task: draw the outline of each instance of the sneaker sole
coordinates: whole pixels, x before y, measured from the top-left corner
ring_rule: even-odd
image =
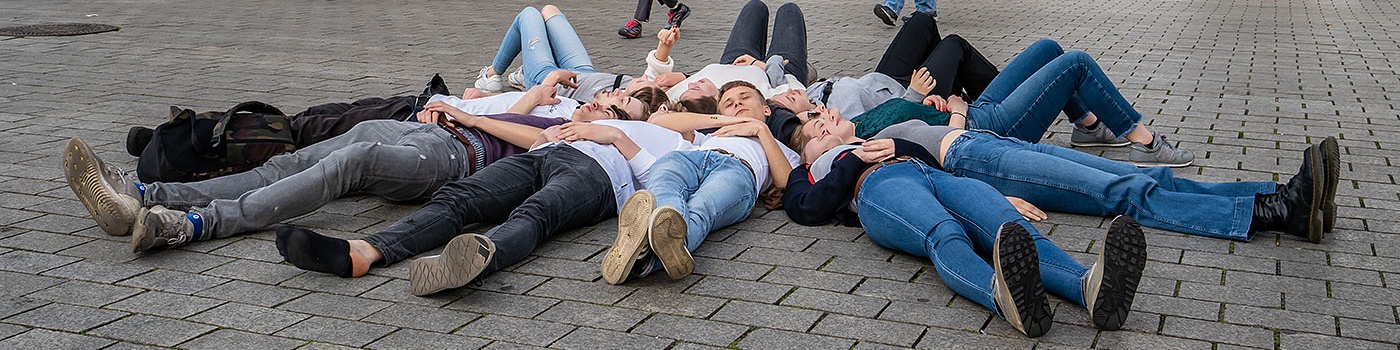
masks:
[[[894,26],[896,18],[890,17],[889,14],[884,11],[877,5],[874,9],[875,15],[885,24],[889,26]]]
[[[1071,145],[1073,147],[1121,147],[1130,145],[1132,143],[1130,141],[1126,141],[1119,143],[1090,142],[1073,142],[1072,140]]]
[[[119,194],[103,180],[100,165],[92,149],[84,142],[74,137],[65,148],[64,157],[64,172],[68,185],[102,230],[111,236],[124,236],[131,235],[131,230],[141,206],[138,200]]]
[[[1320,243],[1324,226],[1324,214],[1321,206],[1325,192],[1327,178],[1323,177],[1326,171],[1325,166],[1322,160],[1320,147],[1311,147],[1306,151],[1311,154],[1309,158],[1312,178],[1311,200],[1311,204],[1307,219],[1308,220],[1307,237],[1310,242],[1315,243]]]
[[[1141,168],[1160,167],[1173,167],[1171,168],[1185,167],[1193,164],[1194,160],[1182,163],[1152,163],[1132,162],[1129,163]]]
[[[495,249],[494,243],[487,237],[476,234],[464,234],[456,237],[447,244],[441,255],[422,258],[413,261],[410,272],[410,285],[412,294],[416,296],[425,296],[448,289],[461,287],[473,280],[485,270],[494,255]]]
[[[1038,268],[1039,262],[1034,243],[1026,229],[1018,224],[1008,223],[1003,225],[994,244],[993,259],[994,276],[1003,288],[995,291],[994,299],[1009,301],[996,303],[1001,307],[1012,306],[1012,310],[1001,310],[1005,318],[1015,328],[1032,338],[1041,336],[1049,330],[1052,320]]]
[[[620,284],[628,278],[637,260],[637,254],[646,242],[650,219],[652,211],[655,206],[655,197],[645,190],[639,190],[632,195],[624,205],[618,216],[619,223],[617,236],[611,248],[606,252],[602,262],[601,271],[602,276],[607,283],[615,285]]]
[[[1336,216],[1336,205],[1335,198],[1340,172],[1340,155],[1338,143],[1335,137],[1329,136],[1321,143],[1325,157],[1324,162],[1326,168],[1327,178],[1325,186],[1322,208],[1323,212],[1323,232],[1330,233],[1334,231]]]
[[[1140,224],[1129,216],[1119,216],[1113,220],[1100,246],[1097,265],[1104,266],[1103,275],[1097,276],[1099,280],[1090,281],[1091,285],[1097,285],[1098,289],[1090,311],[1092,322],[1100,330],[1118,330],[1124,324],[1131,308],[1146,262],[1146,243]]]
[[[687,232],[687,225],[683,216],[672,207],[663,207],[656,210],[651,217],[651,230],[648,238],[653,252],[661,262],[669,277],[673,280],[679,280],[693,273],[696,263],[686,246]]]

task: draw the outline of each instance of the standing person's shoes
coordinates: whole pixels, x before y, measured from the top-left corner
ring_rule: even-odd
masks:
[[[494,243],[488,238],[479,234],[462,234],[452,239],[443,250],[441,254],[417,259],[413,261],[410,271],[410,285],[412,294],[416,296],[425,296],[448,289],[461,287],[472,281],[484,271],[490,263],[494,255],[495,249]]]
[[[618,35],[624,38],[629,39],[634,39],[640,37],[642,30],[642,22],[636,19],[632,19],[617,31]]]
[[[1190,151],[1178,149],[1167,141],[1164,135],[1153,132],[1153,140],[1150,145],[1146,145],[1134,143],[1130,145],[1129,156],[1129,162],[1139,167],[1156,167],[1160,166],[1175,167],[1184,167],[1190,165],[1194,160],[1194,154]]]
[[[159,204],[148,209],[142,208],[137,217],[130,244],[133,253],[145,251],[157,248],[172,248],[192,241],[197,229],[185,212],[168,209]]]
[[[1000,314],[1016,329],[1029,337],[1038,337],[1048,332],[1052,324],[1052,316],[1040,276],[1038,256],[1034,241],[1025,227],[1013,222],[1009,222],[1002,225],[995,240],[992,257],[993,276],[992,287],[993,298]]]
[[[1095,327],[1101,330],[1117,330],[1124,324],[1129,312],[1146,263],[1146,243],[1141,227],[1132,217],[1120,215],[1113,220],[1100,243],[1095,245],[1099,257],[1083,281],[1082,288],[1085,306]]]
[[[1071,135],[1071,145],[1075,147],[1118,147],[1130,145],[1132,143],[1124,137],[1115,137],[1111,131],[1103,125],[1098,125],[1092,129],[1078,124],[1074,124]]]
[[[129,236],[141,206],[141,192],[139,184],[129,175],[115,166],[104,163],[86,143],[77,138],[72,138],[64,150],[63,163],[65,179],[68,185],[102,230],[111,236]]]
[[[666,27],[663,29],[669,29],[675,27],[680,27],[683,21],[690,15],[691,11],[689,7],[682,3],[677,3],[677,6],[668,11],[668,19]]]
[[[877,4],[874,8],[874,13],[881,21],[887,25],[891,26],[895,26],[895,21],[898,17],[897,13],[887,6],[881,4]]]

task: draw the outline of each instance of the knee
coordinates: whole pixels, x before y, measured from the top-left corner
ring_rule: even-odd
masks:
[[[947,42],[958,45],[966,45],[967,41],[959,35],[955,34],[950,34],[942,39],[942,42]],[[916,14],[923,13],[915,11]]]
[[[1052,51],[1058,54],[1063,54],[1063,48],[1054,40],[1047,38],[1043,38],[1038,40],[1029,47],[1027,51],[1034,50],[1045,50]]]
[[[524,19],[533,18],[542,18],[540,10],[532,6],[528,6],[521,10],[521,12],[516,16],[517,21]]]
[[[910,14],[910,18],[906,21],[905,26],[932,27],[935,22],[935,20],[930,16],[928,14],[921,11],[915,11]]]
[[[540,11],[544,19],[547,20],[557,15],[563,15],[562,11],[554,5],[545,5]]]
[[[780,6],[777,12],[780,14],[785,13],[789,13],[800,16],[802,12],[800,8],[796,3],[789,2]]]
[[[1093,62],[1093,58],[1086,52],[1081,50],[1073,50],[1063,54],[1061,57],[1072,62],[1080,63],[1085,62]]]

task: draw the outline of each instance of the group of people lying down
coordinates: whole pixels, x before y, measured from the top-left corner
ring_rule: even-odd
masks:
[[[124,171],[101,161],[87,144],[75,138],[66,146],[63,165],[68,183],[102,229],[113,235],[130,235],[132,251],[140,252],[267,229],[351,193],[368,193],[395,201],[427,201],[419,210],[362,239],[345,240],[293,226],[277,226],[276,247],[285,260],[300,268],[351,278],[443,246],[442,254],[412,260],[411,293],[421,296],[455,288],[519,262],[554,234],[617,217],[617,237],[600,262],[601,279],[612,285],[662,272],[678,280],[695,271],[693,253],[712,231],[745,220],[756,206],[781,207],[796,224],[860,226],[875,244],[928,259],[952,291],[993,311],[1030,338],[1045,334],[1053,323],[1046,291],[1087,308],[1097,329],[1118,330],[1128,315],[1147,257],[1142,227],[1248,242],[1259,231],[1278,231],[1317,243],[1333,228],[1339,161],[1338,144],[1332,136],[1304,150],[1299,171],[1286,182],[1202,182],[1174,177],[1170,166],[1188,166],[1195,157],[1142,124],[1143,116],[1120,94],[1099,66],[1085,51],[1064,51],[1054,40],[1038,40],[1000,70],[960,36],[940,36],[933,18],[916,11],[898,32],[870,74],[812,81],[802,11],[793,3],[778,6],[768,41],[768,6],[756,0],[743,6],[719,60],[690,75],[675,71],[670,55],[681,34],[679,26],[661,31],[640,76],[597,72],[566,16],[553,6],[523,9],[506,32],[495,59],[461,97],[436,95],[410,121],[374,120],[360,123],[344,134],[275,158],[251,171],[190,183],[140,183]],[[1029,223],[1046,218],[1043,210],[1113,218],[1102,239],[1092,245],[1098,261],[1084,267]],[[1073,125],[1073,146],[1128,146],[1128,163],[1038,142],[1063,111]],[[458,234],[475,223],[499,223],[482,234]],[[520,68],[505,74],[518,56]],[[524,91],[499,92],[514,84]]]

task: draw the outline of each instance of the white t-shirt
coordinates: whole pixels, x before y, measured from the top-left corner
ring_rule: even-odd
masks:
[[[754,137],[711,137],[697,132],[694,144],[694,150],[705,150],[722,149],[746,161],[752,168],[756,182],[755,194],[762,194],[762,189],[771,184],[769,174],[769,163],[761,143]],[[790,166],[795,167],[801,164],[799,155],[781,143],[777,144],[788,160]]]
[[[526,92],[507,92],[496,95],[474,99],[466,100],[453,96],[441,95],[434,95],[428,102],[440,101],[473,115],[485,115],[506,113]],[[553,105],[538,106],[531,110],[529,114],[542,117],[551,117],[569,119],[573,113],[580,105],[578,101],[567,98],[560,98],[561,102]]]
[[[771,86],[769,79],[764,70],[756,66],[739,66],[728,64],[711,64],[677,84],[667,91],[668,97],[673,101],[677,101],[681,94],[687,90],[689,83],[707,78],[714,83],[717,89],[730,81],[741,80],[754,84],[763,94],[765,99],[792,89],[806,89],[795,76],[785,74],[789,83],[776,86]]]
[[[612,145],[603,145],[590,141],[579,141],[566,144],[593,158],[607,173],[613,189],[618,210],[620,210],[627,199],[639,188],[644,188],[649,172],[650,167],[658,157],[672,151],[687,150],[692,147],[692,143],[683,139],[680,134],[650,123],[638,121],[600,120],[593,123],[611,126],[619,129],[642,149],[629,161]],[[536,148],[541,148],[562,143],[549,143]]]

